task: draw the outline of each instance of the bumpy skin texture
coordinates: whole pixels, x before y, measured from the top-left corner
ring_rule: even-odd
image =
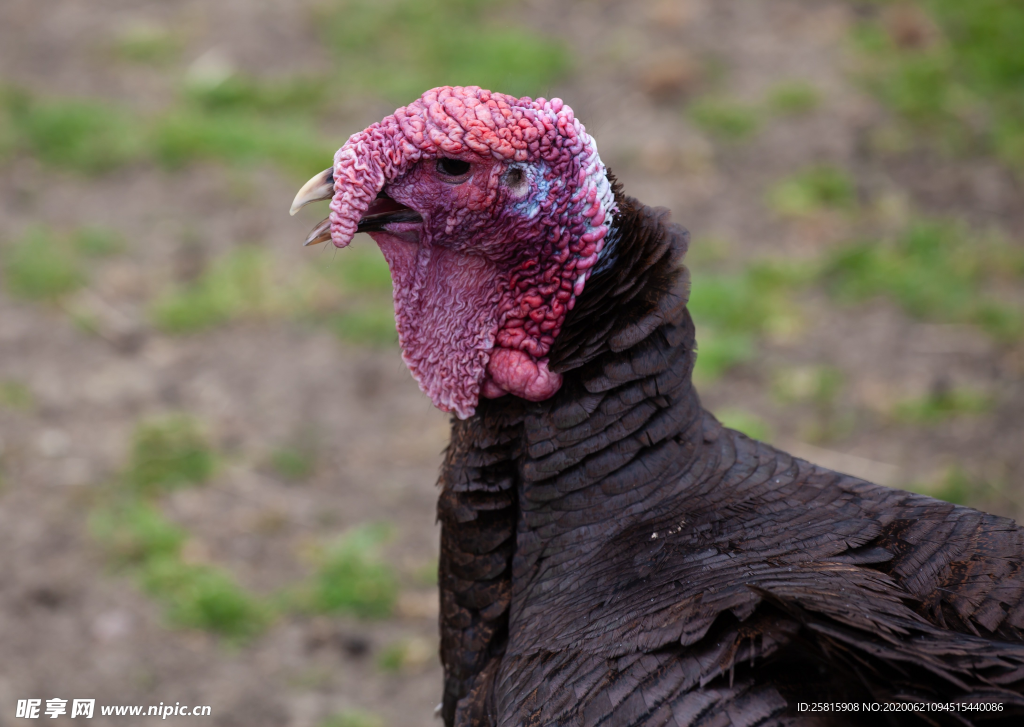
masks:
[[[564,377],[559,393],[540,403],[507,398],[483,402],[474,418],[455,422],[440,482],[442,660],[445,667],[444,718],[446,725],[714,725],[881,724],[887,719],[872,713],[816,715],[797,711],[797,702],[986,701],[1003,703],[1002,711],[887,715],[893,724],[1018,723],[1024,710],[1024,532],[1011,521],[907,492],[884,488],[810,464],[724,428],[702,408],[690,379],[695,352],[694,328],[686,307],[688,276],[680,261],[687,244],[686,233],[661,212],[618,196],[619,215],[608,239],[608,257],[592,276],[549,354],[551,367]]]
[[[596,147],[570,109],[558,99],[520,99],[471,87],[444,87],[428,91],[418,100],[350,138],[334,157],[335,194],[331,202],[331,235],[335,246],[345,247],[380,191],[420,213],[424,222],[397,224],[373,234],[392,270],[397,327],[405,361],[423,389],[440,408],[466,418],[472,415],[481,395],[492,398],[511,393],[529,400],[547,399],[559,388],[562,379],[547,366],[547,354],[599,257],[614,210],[614,199]],[[458,160],[471,166],[468,175],[452,178],[438,172],[438,159]]]

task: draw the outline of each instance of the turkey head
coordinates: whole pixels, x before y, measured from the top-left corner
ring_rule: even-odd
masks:
[[[510,394],[534,401],[548,399],[561,387],[561,376],[548,368],[547,354],[600,256],[615,210],[611,187],[594,143],[568,106],[557,100],[517,98],[472,87],[440,87],[351,137],[336,154],[333,166],[307,183],[297,196],[291,212],[314,200],[331,198],[330,216],[311,232],[307,244],[332,240],[335,247],[347,247],[357,231],[369,232],[388,262],[392,279],[396,325],[405,363],[436,406],[463,419],[473,416],[481,395],[491,399]]]

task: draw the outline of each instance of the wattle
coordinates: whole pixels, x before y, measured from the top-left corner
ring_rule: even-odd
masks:
[[[497,311],[502,292],[500,277],[493,264],[481,256],[463,255],[442,246],[412,243],[390,233],[371,232],[388,262],[392,276],[396,324],[404,360],[421,388],[438,408],[455,413],[461,420],[472,416],[479,401],[481,385],[499,324]]]
[[[562,384],[562,376],[549,370],[545,359],[538,360],[520,350],[505,348],[495,348],[491,353],[487,368],[487,377],[483,383],[481,394],[487,398],[497,398],[509,393],[531,401],[543,401],[556,393]]]

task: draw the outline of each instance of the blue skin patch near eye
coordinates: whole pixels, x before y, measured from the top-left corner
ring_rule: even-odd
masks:
[[[546,168],[542,163],[533,164],[514,165],[510,168],[520,169],[525,176],[525,181],[529,190],[524,198],[514,203],[512,207],[526,219],[532,219],[539,213],[541,204],[548,199],[551,188],[551,181],[546,178]]]
[[[556,194],[563,185],[561,180],[557,178],[553,180],[547,178],[547,167],[542,161],[531,164],[516,164],[510,165],[509,169],[518,169],[523,172],[528,189],[527,194],[520,200],[513,202],[511,207],[519,213],[524,219],[533,219],[540,211],[542,203],[548,199],[554,187]],[[614,262],[617,256],[615,249],[618,241],[617,229],[612,226],[607,236],[602,250],[598,254],[598,264],[592,269],[592,274],[607,270]]]

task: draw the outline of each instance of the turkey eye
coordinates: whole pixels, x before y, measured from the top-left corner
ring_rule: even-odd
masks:
[[[440,158],[437,162],[437,170],[444,175],[451,177],[459,177],[464,175],[469,172],[471,165],[467,162],[450,158]]]
[[[524,199],[529,192],[530,188],[530,183],[524,170],[518,166],[513,166],[504,173],[502,180],[504,184],[510,192],[513,199],[520,200]]]

